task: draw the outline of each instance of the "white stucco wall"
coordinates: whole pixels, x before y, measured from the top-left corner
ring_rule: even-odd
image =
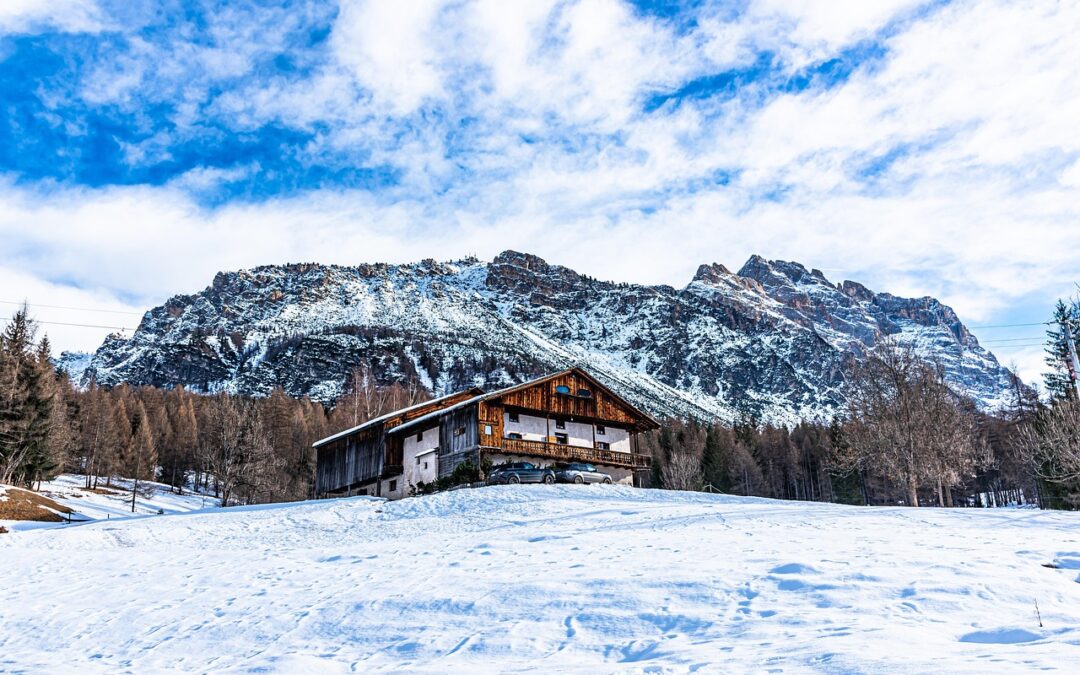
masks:
[[[430,483],[437,479],[438,473],[438,454],[430,451],[439,447],[439,428],[435,426],[418,432],[410,433],[403,441],[403,473],[401,477],[404,484],[405,493],[407,496],[410,486],[414,486],[421,482]],[[417,438],[419,432],[421,437]]]
[[[390,499],[400,499],[409,495],[408,486],[404,483],[402,474],[394,477],[386,479],[381,479],[381,496]],[[374,494],[373,489],[370,494]]]
[[[625,429],[610,427],[605,427],[605,434],[597,434],[596,440],[606,442],[610,444],[610,449],[614,451],[625,452],[632,452],[630,437],[630,432]]]
[[[520,414],[518,422],[510,422],[510,413],[504,413],[504,434],[517,433],[521,434],[523,440],[544,441],[548,439],[548,420],[542,417]],[[566,433],[568,437],[568,444],[578,447],[594,447],[593,440],[594,429],[592,424],[570,421],[565,421],[565,429],[558,429],[553,418],[550,422],[550,436],[554,437],[556,433]],[[605,433],[596,435],[595,440],[609,443],[611,450],[622,452],[631,452],[630,434],[628,430],[612,427],[605,427]]]
[[[532,416],[523,414],[519,415],[519,422],[510,422],[510,413],[504,413],[504,434],[508,436],[511,432],[521,434],[523,440],[542,441],[547,440],[547,422],[546,418]]]

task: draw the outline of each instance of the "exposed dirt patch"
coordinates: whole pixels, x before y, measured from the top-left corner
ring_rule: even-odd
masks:
[[[84,488],[80,488],[81,491],[94,493],[94,494],[114,496],[124,494],[121,492],[116,490],[104,488],[97,487],[88,489]]]
[[[0,534],[5,534],[9,532],[6,527],[2,526],[0,526]]]
[[[61,514],[73,513],[71,509],[56,502],[49,498],[25,489],[7,486],[3,486],[0,496],[0,520],[34,521],[45,522],[60,522],[66,519]]]

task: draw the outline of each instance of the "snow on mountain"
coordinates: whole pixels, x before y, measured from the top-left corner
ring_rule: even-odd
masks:
[[[54,360],[56,366],[66,372],[76,382],[83,382],[86,369],[90,366],[94,354],[78,351],[63,351],[59,358]]]
[[[599,281],[528,254],[506,251],[489,264],[475,259],[444,263],[429,260],[405,265],[370,264],[348,267],[315,264],[276,265],[216,275],[212,285],[198,294],[177,296],[147,313],[133,337],[110,336],[94,355],[81,376],[107,386],[124,382],[265,395],[275,386],[325,402],[337,398],[350,371],[367,363],[382,382],[415,377],[438,395],[469,386],[502,387],[574,364],[589,369],[633,402],[657,414],[733,419],[743,411],[777,422],[827,418],[843,403],[844,368],[889,335],[941,364],[952,387],[988,410],[1002,405],[1008,392],[1008,374],[948,308],[932,298],[906,299],[871,291],[852,281],[836,284],[796,263],[751,258],[736,275],[720,265],[702,265],[685,289]]]
[[[389,503],[366,497],[133,518],[0,535],[0,557],[7,580],[0,612],[0,672],[82,672],[584,672],[1017,672],[1070,669],[1080,648],[1080,532],[1076,513],[999,509],[870,508],[604,486],[508,486],[465,490]]]

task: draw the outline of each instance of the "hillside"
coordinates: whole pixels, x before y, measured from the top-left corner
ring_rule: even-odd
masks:
[[[757,672],[767,668],[798,672],[1005,672],[1069,668],[1080,649],[1080,524],[1075,513],[1004,510],[866,508],[624,488],[515,486],[468,490],[390,503],[367,498],[193,512],[0,535],[0,554],[9,583],[0,611],[0,670],[61,672],[78,662],[81,672],[370,672],[384,670],[417,672]]]
[[[828,418],[842,405],[845,368],[887,337],[941,364],[950,385],[988,410],[1000,406],[1008,396],[1009,375],[948,308],[932,298],[906,299],[872,291],[852,281],[836,284],[796,263],[751,258],[737,274],[720,265],[703,265],[684,289],[599,281],[529,255],[508,251],[488,263],[472,259],[453,263],[377,264],[346,267],[311,264],[271,266],[221,274],[200,294],[177,296],[146,314],[133,337],[110,336],[90,359],[68,354],[60,361],[79,379],[111,386],[123,382],[264,395],[280,385],[290,394],[330,402],[338,396],[349,373],[359,366],[370,367],[380,382],[415,380],[437,395],[477,385],[496,389],[573,365],[586,367],[631,401],[656,414],[731,420],[743,411],[777,422]]]
[[[159,483],[141,481],[133,514],[131,507],[131,481],[117,477],[107,487],[103,478],[96,489],[85,489],[85,475],[63,474],[50,481],[43,482],[39,490],[32,492],[0,484],[0,525],[11,531],[63,527],[76,523],[151,515],[178,513],[202,508],[217,502],[213,497],[187,492],[183,495],[176,495],[170,486]],[[23,503],[34,502],[35,509],[8,510],[3,507],[9,501],[13,501],[17,493]]]

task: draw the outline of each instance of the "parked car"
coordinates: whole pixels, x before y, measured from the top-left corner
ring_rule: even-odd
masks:
[[[555,471],[556,480],[563,482],[576,483],[580,484],[585,483],[599,483],[610,484],[613,482],[611,476],[605,473],[598,471],[593,465],[584,463],[571,463],[558,467]]]
[[[492,484],[544,483],[549,484],[554,483],[556,479],[554,471],[549,468],[540,468],[529,462],[511,462],[493,468],[489,473],[487,483]]]

